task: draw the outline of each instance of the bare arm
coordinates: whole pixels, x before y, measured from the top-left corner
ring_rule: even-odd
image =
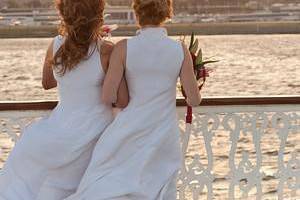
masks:
[[[48,49],[46,55],[44,63],[43,70],[42,85],[45,90],[48,90],[57,87],[57,83],[54,77],[52,68],[53,52],[53,40],[51,44],[50,44]]]
[[[129,101],[129,97],[127,85],[124,75],[126,60],[126,46],[127,41],[125,40],[121,40],[123,41],[118,42],[114,48],[111,54],[109,62],[109,66],[107,72],[103,86],[102,99],[104,103],[110,104],[114,104],[118,107],[120,108],[124,108],[128,105]]]
[[[194,74],[193,63],[193,61],[189,51],[185,45],[183,43],[184,55],[184,59],[182,69],[181,67],[180,80],[187,97],[187,103],[191,106],[198,106],[201,102],[201,96],[198,88],[198,84]]]

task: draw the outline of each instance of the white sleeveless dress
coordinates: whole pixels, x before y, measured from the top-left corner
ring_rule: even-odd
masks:
[[[84,176],[76,193],[65,200],[176,200],[176,183],[177,173],[180,168],[182,159],[182,155],[180,147],[180,131],[178,125],[176,107],[176,85],[184,58],[184,53],[181,43],[173,40],[168,37],[165,28],[147,28],[140,31],[138,35],[132,38],[127,41],[127,53],[126,76],[128,83],[130,98],[130,102],[127,108],[120,112],[110,126],[105,130],[97,144],[94,151],[91,162]]]
[[[100,60],[100,55],[95,47],[96,43],[91,45],[90,50],[91,56],[87,59],[78,64],[77,68],[68,72],[63,76],[59,76],[54,72],[55,77],[58,83],[58,88],[60,99],[59,103],[49,116],[31,124],[24,130],[22,136],[15,146],[6,163],[0,177],[0,200],[61,200],[66,197],[75,192],[84,173],[89,163],[94,146],[105,128],[113,121],[112,108],[103,104],[100,99],[101,93],[101,87],[104,77]],[[57,51],[63,42],[63,38],[59,36],[54,39],[54,53]]]

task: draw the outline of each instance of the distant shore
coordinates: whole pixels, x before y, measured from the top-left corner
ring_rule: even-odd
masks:
[[[186,24],[170,24],[166,25],[170,35],[187,35],[193,32],[199,35],[219,35],[242,34],[300,34],[300,21],[291,21],[287,22],[240,22],[220,23]],[[57,35],[57,26],[44,26],[36,27],[20,26],[8,27],[2,26],[4,27],[0,27],[0,38],[23,38],[52,37]],[[118,30],[113,33],[114,36],[130,36],[134,35],[137,29],[138,29],[136,25],[121,25]]]

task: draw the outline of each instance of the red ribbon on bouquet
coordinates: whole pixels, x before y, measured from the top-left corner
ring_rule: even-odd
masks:
[[[195,41],[195,37],[194,33],[192,33],[191,38],[189,49],[193,62],[194,73],[197,81],[201,80],[202,78],[202,82],[199,86],[198,85],[199,91],[201,91],[207,79],[207,77],[209,77],[212,70],[206,67],[207,64],[219,62],[215,60],[205,60],[203,59],[202,50],[199,46],[199,41],[197,38]],[[187,105],[186,118],[186,123],[188,124],[192,124],[192,119],[193,109],[191,106]],[[181,91],[186,100],[187,98],[187,97],[184,90],[182,86],[181,87]]]

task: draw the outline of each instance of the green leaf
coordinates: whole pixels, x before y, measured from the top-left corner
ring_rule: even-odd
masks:
[[[200,63],[196,65],[195,68],[197,70],[199,70],[204,67],[204,64],[202,63]]]
[[[202,49],[200,48],[198,52],[198,54],[196,58],[196,65],[199,64],[201,64],[203,60],[203,58]]]
[[[190,49],[191,49],[194,43],[194,40],[195,36],[194,32],[192,32],[191,37],[189,48]]]
[[[197,38],[192,46],[192,48],[190,50],[191,53],[196,54],[199,46],[199,41]]]
[[[210,61],[206,61],[202,62],[202,64],[203,66],[207,64],[220,62],[217,60],[208,60]]]

